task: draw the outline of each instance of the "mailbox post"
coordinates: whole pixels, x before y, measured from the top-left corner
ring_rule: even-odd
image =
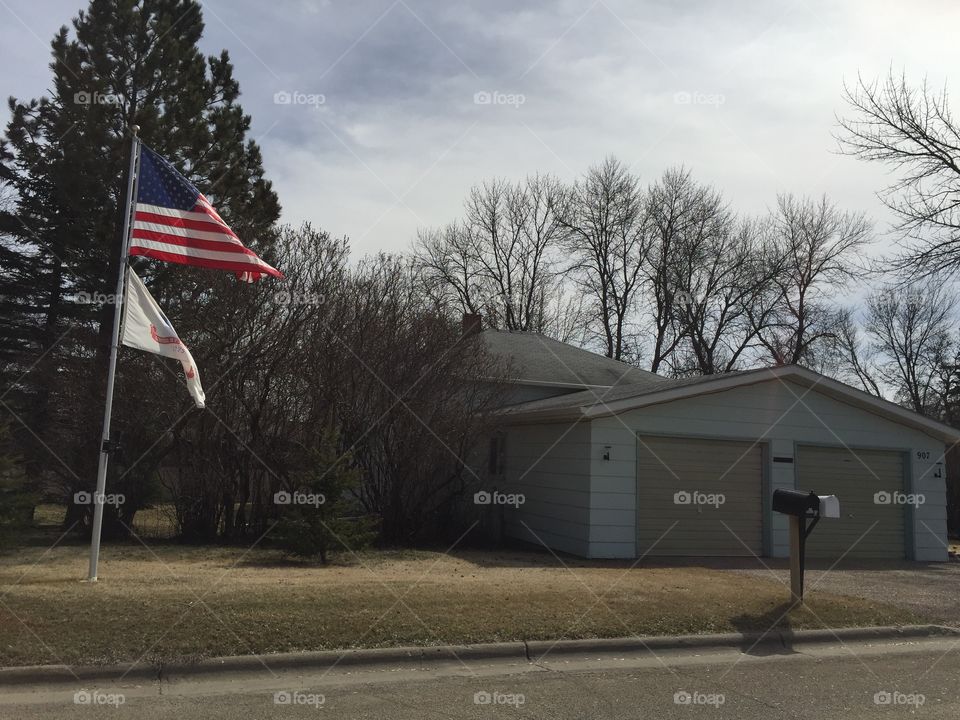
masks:
[[[835,496],[819,496],[815,493],[784,489],[775,489],[772,498],[772,509],[776,512],[788,515],[790,519],[790,549],[791,595],[794,603],[802,603],[804,594],[805,548],[807,538],[822,517],[839,517],[839,502]]]

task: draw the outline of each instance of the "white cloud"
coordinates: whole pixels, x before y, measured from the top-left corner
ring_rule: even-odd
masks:
[[[940,84],[952,63],[960,8],[946,1],[892,2],[688,2],[613,0],[549,3],[383,0],[348,3],[294,1],[280,6],[244,0],[206,1],[206,52],[229,48],[248,111],[289,222],[309,220],[337,235],[352,235],[360,252],[405,249],[421,224],[441,224],[456,217],[469,186],[491,176],[514,177],[545,170],[569,178],[609,153],[616,153],[650,181],[670,165],[685,164],[701,179],[721,187],[735,207],[759,213],[774,202],[777,192],[826,193],[849,209],[866,211],[883,227],[888,218],[873,194],[889,181],[883,170],[833,153],[834,112],[842,112],[842,81],[882,74],[892,65]],[[8,1],[5,21],[0,24],[0,61],[18,72],[5,74],[5,92],[21,97],[36,96],[49,86],[48,43],[57,27],[73,17],[81,0],[57,0],[44,4]],[[273,94],[281,90],[325,95],[323,107],[274,105]],[[475,105],[472,98],[479,91],[524,95],[522,105]],[[691,102],[677,102],[677,93],[689,94]]]

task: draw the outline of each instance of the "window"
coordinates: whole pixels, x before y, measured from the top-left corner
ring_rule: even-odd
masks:
[[[499,432],[491,436],[489,446],[488,469],[490,476],[503,476],[505,467],[505,436]]]

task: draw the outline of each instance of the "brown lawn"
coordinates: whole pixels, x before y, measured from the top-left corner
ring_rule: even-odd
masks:
[[[565,567],[549,554],[468,551],[449,556],[428,552],[380,552],[337,556],[332,566],[320,567],[285,562],[275,551],[185,547],[161,544],[153,546],[107,546],[101,560],[100,583],[85,584],[86,547],[29,548],[0,556],[0,666],[57,663],[78,664],[196,659],[210,656],[304,650],[566,638],[580,638],[764,630],[774,625],[807,628],[899,624],[919,621],[915,616],[882,603],[812,592],[807,607],[784,615],[787,589],[774,579],[699,567],[646,567],[629,569],[629,563],[564,560]]]

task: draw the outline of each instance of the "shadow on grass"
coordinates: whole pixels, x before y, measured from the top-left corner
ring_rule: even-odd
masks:
[[[791,622],[790,613],[794,606],[788,600],[761,614],[745,614],[733,617],[729,621],[743,637],[740,648],[743,653],[758,657],[796,654],[793,648],[794,640],[794,630]]]
[[[284,568],[304,570],[310,569],[327,570],[345,567],[355,567],[359,565],[349,556],[331,556],[325,565],[318,560],[305,559],[288,556],[279,551],[268,551],[261,554],[252,554],[236,563],[236,567],[245,568],[277,569]]]
[[[524,545],[504,547],[496,549],[458,549],[449,553],[451,557],[484,568],[528,568],[561,567],[600,569],[654,569],[693,568],[743,570],[763,570],[767,567],[788,567],[787,561],[760,560],[750,557],[648,557],[639,562],[635,559],[589,559],[560,552],[553,553],[540,547]]]
[[[275,548],[262,548],[258,553],[252,553],[237,563],[237,567],[266,568],[327,569],[373,567],[386,563],[428,561],[436,558],[436,553],[429,551],[402,549],[368,550],[353,551],[331,550],[326,564],[321,563],[319,559],[299,558],[288,555],[282,550]]]
[[[760,571],[767,573],[771,570],[789,571],[789,558],[709,556],[676,557],[670,556],[649,556],[639,562],[634,559],[588,559],[560,552],[553,553],[540,546],[517,542],[506,544],[495,549],[483,548],[459,548],[447,554],[452,557],[485,568],[527,568],[568,566],[574,568],[655,568],[702,568],[711,570]],[[906,570],[912,572],[951,573],[956,572],[957,563],[945,562],[923,562],[904,560],[843,558],[826,558],[807,558],[807,571],[839,570],[870,571]]]

